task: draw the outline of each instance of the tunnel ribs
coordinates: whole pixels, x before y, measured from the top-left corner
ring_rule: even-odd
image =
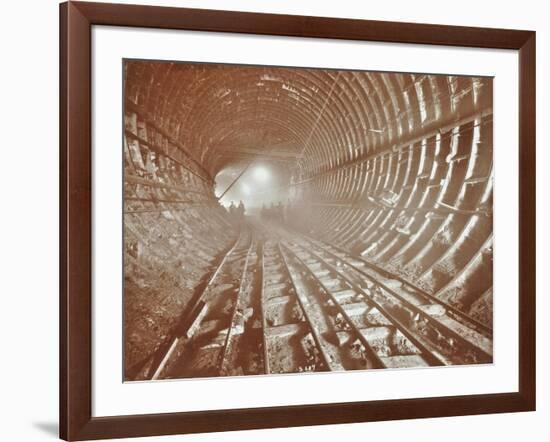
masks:
[[[234,234],[231,226],[214,203],[212,188],[204,184],[188,167],[184,167],[158,148],[152,149],[161,138],[148,132],[149,126],[140,122],[139,118],[134,118],[130,129],[140,131],[141,137],[135,137],[125,144],[125,271],[126,275],[125,294],[125,368],[126,380],[141,379],[151,367],[152,360],[160,344],[177,324],[179,316],[183,312],[201,278]],[[191,260],[178,251],[182,247],[195,257]],[[146,138],[151,139],[146,143],[138,141]],[[222,231],[228,232],[228,237],[223,237]],[[202,221],[206,215],[209,221]]]
[[[130,100],[125,100],[125,127],[125,136],[147,146],[148,147],[161,155],[165,155],[195,176],[211,184],[213,180],[209,173],[205,170],[202,164],[189,153],[185,147],[172,137],[162,128],[154,123],[144,110]],[[153,137],[159,138],[163,141],[157,143],[151,142],[139,135],[140,131],[143,134],[153,133]],[[190,161],[192,166],[188,165]],[[197,168],[201,173],[197,172]]]
[[[492,79],[480,77],[199,64],[126,60],[125,67],[124,173],[125,267],[125,379],[140,379],[154,371],[156,358],[181,318],[195,301],[197,292],[236,238],[238,229],[215,199],[213,177],[230,166],[236,171],[252,161],[266,161],[289,171],[290,179],[275,190],[289,192],[283,220],[288,226],[315,239],[308,254],[299,258],[291,248],[305,240],[288,233],[274,238],[272,232],[265,232],[266,248],[259,242],[237,280],[246,293],[241,304],[227,305],[232,329],[241,328],[242,315],[252,314],[242,334],[226,333],[221,365],[223,374],[270,372],[269,361],[278,362],[269,340],[284,335],[302,363],[292,363],[282,372],[315,369],[349,369],[362,359],[368,368],[486,362],[492,360],[492,198],[493,192]],[[341,283],[349,286],[338,295],[344,300],[368,278],[376,280],[380,291],[372,300],[391,318],[393,307],[412,312],[429,325],[428,337],[407,330],[407,323],[381,324],[346,346],[356,320],[331,299],[331,284]],[[264,282],[271,274],[274,261],[286,268],[280,283],[290,284],[294,291],[274,301],[265,300]],[[275,327],[264,310],[293,300],[297,308],[290,310],[301,320]],[[193,311],[191,341],[211,311],[209,306]],[[397,339],[411,353],[393,354],[393,362],[387,359],[388,349],[379,343]],[[313,259],[324,261],[323,272],[328,271],[332,282],[309,271]],[[450,341],[449,335],[465,352],[437,349],[437,339]],[[241,357],[250,338],[259,359],[249,364]],[[279,241],[285,244],[279,255],[272,253]],[[358,312],[363,308],[352,302],[351,311]],[[344,270],[330,263],[341,259]],[[414,304],[420,298],[427,311]],[[333,335],[331,326],[343,328]]]
[[[427,175],[432,182],[442,175],[442,164],[455,164],[443,162],[450,154],[441,149],[445,141],[440,137],[435,138],[435,155],[427,156],[426,143],[420,150],[422,157],[411,162],[410,149],[406,162],[394,162],[397,167],[393,189],[401,189],[396,207],[369,203],[365,205],[354,203],[348,207],[340,204],[322,203],[320,208],[326,207],[317,218],[321,220],[327,217],[333,221],[324,227],[326,240],[336,243],[349,250],[361,252],[360,244],[370,244],[364,251],[365,255],[412,281],[417,281],[421,273],[431,278],[431,268],[448,260],[468,262],[486,240],[482,237],[477,244],[468,239],[473,246],[472,251],[458,245],[472,235],[466,231],[472,232],[485,230],[489,236],[492,230],[492,220],[488,211],[475,208],[490,207],[492,191],[492,169],[491,165],[492,151],[490,144],[480,151],[482,136],[488,123],[484,120],[464,129],[466,134],[474,128],[478,133],[471,144],[473,151],[464,167],[462,179],[450,168],[444,181],[445,185],[436,194],[434,185],[424,179]],[[435,240],[431,243],[427,240],[436,233],[448,231],[452,220],[454,230],[460,232],[460,225],[464,226],[462,232],[456,234],[460,241],[456,242],[452,239],[437,246],[446,253],[438,252],[434,249]],[[417,185],[407,187],[397,183],[406,183],[406,174],[399,180],[401,166],[405,164],[408,171],[416,164]],[[450,199],[449,186],[456,179],[454,209],[443,203],[443,198]],[[444,283],[441,278],[433,281],[440,286],[431,286],[431,280],[418,283],[434,294]],[[461,299],[470,299],[469,304],[475,302],[476,297],[467,292],[456,298],[456,305],[466,309]],[[397,227],[403,216],[408,217],[406,231]],[[480,286],[477,297],[484,293],[485,282],[476,282],[471,287]],[[375,186],[367,190],[367,194],[382,194]],[[490,310],[483,320],[490,325],[492,320]],[[448,279],[459,273],[451,266]],[[375,159],[374,167],[384,167],[381,162]],[[451,139],[457,140],[460,131],[455,131]],[[483,279],[490,284],[491,272]],[[462,209],[465,200],[472,208]],[[370,181],[378,175],[374,169]],[[455,269],[465,265],[457,261]],[[477,204],[471,205],[471,200],[478,198]],[[421,271],[416,273],[409,273],[417,268]],[[425,160],[432,158],[431,166]],[[370,229],[364,230],[364,225],[370,225]],[[417,244],[425,244],[419,250]],[[413,188],[416,195],[410,193]],[[345,226],[343,231],[338,226]],[[413,199],[420,202],[412,203]],[[393,166],[388,164],[388,170]]]

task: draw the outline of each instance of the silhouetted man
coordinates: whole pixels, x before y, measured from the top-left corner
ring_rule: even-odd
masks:
[[[231,218],[234,218],[236,214],[237,209],[232,200],[231,203],[228,209],[229,214]]]
[[[243,220],[245,212],[245,208],[244,204],[242,200],[240,200],[237,211],[239,219]]]

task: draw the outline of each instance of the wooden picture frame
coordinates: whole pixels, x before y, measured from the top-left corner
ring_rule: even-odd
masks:
[[[535,32],[525,31],[329,18],[96,3],[67,2],[60,5],[60,369],[60,437],[66,440],[79,440],[130,437],[345,423],[526,411],[535,410],[535,244]],[[519,255],[519,391],[506,393],[342,403],[123,416],[92,417],[92,290],[91,73],[91,25],[103,25],[337,39],[506,49],[519,51]]]

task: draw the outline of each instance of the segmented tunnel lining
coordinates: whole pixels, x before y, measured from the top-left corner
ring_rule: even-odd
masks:
[[[285,203],[288,226],[351,252],[461,310],[492,328],[492,79],[486,78],[323,70],[133,61],[125,62],[125,337],[126,372],[128,379],[157,350],[200,290],[202,281],[216,260],[236,237],[237,231],[215,199],[213,177],[227,166],[241,167],[256,155],[294,171]],[[185,249],[192,260],[180,252]]]

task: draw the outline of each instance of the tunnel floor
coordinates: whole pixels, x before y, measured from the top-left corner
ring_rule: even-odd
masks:
[[[165,379],[396,368],[415,368],[436,366],[492,363],[492,330],[472,317],[395,275],[330,243],[315,239],[277,223],[248,217],[239,227],[237,237],[202,277],[203,282],[177,322],[177,327],[159,343],[157,350],[126,380]]]

